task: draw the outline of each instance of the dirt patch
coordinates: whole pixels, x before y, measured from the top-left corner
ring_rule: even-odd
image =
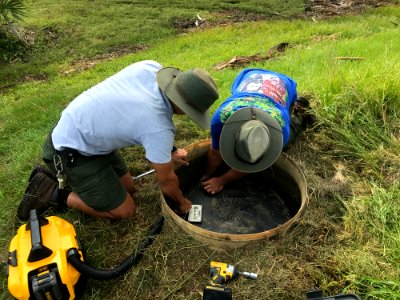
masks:
[[[111,60],[123,55],[131,53],[134,53],[148,49],[148,45],[139,44],[137,45],[120,45],[115,47],[108,52],[104,54],[98,55],[90,59],[86,59],[78,60],[69,65],[67,70],[63,71],[62,73],[67,76],[72,74],[81,72],[88,69],[92,68],[101,62]]]
[[[25,82],[26,81],[46,81],[48,79],[48,75],[46,74],[36,74],[34,75],[27,75],[23,78]]]
[[[172,26],[182,32],[186,32],[198,28],[205,28],[243,22],[249,22],[265,20],[275,17],[287,18],[289,16],[275,12],[270,12],[267,14],[248,12],[240,10],[228,10],[212,14],[213,18],[209,20],[198,15],[190,19],[173,20]],[[304,9],[304,13],[300,14],[294,17],[300,18],[305,17],[322,18],[326,18],[334,16],[349,14],[361,13],[367,8],[385,6],[394,2],[390,1],[359,0],[338,0],[334,1],[320,0],[310,0],[306,2]]]
[[[49,47],[55,46],[60,40],[61,39],[60,34],[57,28],[55,27],[49,26],[41,29],[37,31],[34,31],[29,29],[23,30],[25,31],[21,33],[21,38],[25,45],[26,45],[33,48],[36,43],[41,43]]]
[[[285,51],[285,49],[290,45],[287,43],[281,43],[277,45],[276,45],[268,50],[267,52],[259,54],[248,56],[236,56],[229,60],[228,61],[217,64],[214,68],[216,70],[220,70],[226,68],[234,68],[238,67],[243,66],[251,62],[257,61],[261,61],[273,58],[274,57]]]
[[[333,1],[321,0],[308,0],[305,9],[305,14],[313,16],[324,17],[334,16],[352,13],[359,13],[363,11],[369,7],[378,7],[387,5],[393,2],[389,1],[385,1],[363,0],[337,0]]]
[[[228,10],[223,12],[212,13],[212,19],[207,19],[202,17],[198,15],[190,19],[176,19],[171,22],[172,26],[180,32],[185,32],[192,31],[193,29],[214,27],[216,26],[227,25],[235,23],[244,22],[261,21],[270,18],[270,15],[264,14],[247,12],[239,10]]]

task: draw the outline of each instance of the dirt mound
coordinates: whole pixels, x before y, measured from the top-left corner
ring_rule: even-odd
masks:
[[[210,27],[222,25],[234,24],[232,23],[259,21],[269,19],[273,17],[287,18],[291,18],[294,16],[286,16],[285,14],[272,11],[261,13],[250,12],[238,9],[231,9],[213,14],[213,19],[206,19],[199,15],[196,16],[191,19],[176,19],[171,22],[172,26],[182,32],[189,31],[201,27]],[[304,17],[325,18],[341,15],[361,13],[363,11],[367,8],[385,6],[394,2],[392,1],[356,0],[337,0],[333,1],[327,0],[309,0],[305,2],[304,13],[301,13],[295,16],[300,18]]]
[[[368,7],[376,7],[383,6],[387,5],[391,3],[390,1],[358,0],[338,0],[334,1],[328,0],[308,0],[305,9],[305,13],[308,15],[325,17],[338,15],[350,13],[357,13],[362,11]]]

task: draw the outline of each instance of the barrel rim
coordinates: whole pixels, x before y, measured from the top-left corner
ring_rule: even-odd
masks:
[[[164,215],[171,218],[187,232],[191,236],[196,239],[197,238],[190,233],[195,233],[203,238],[211,239],[217,241],[225,243],[228,242],[249,242],[269,238],[276,235],[276,234],[284,232],[303,215],[305,207],[308,203],[307,182],[304,173],[296,163],[287,154],[282,152],[275,164],[282,164],[285,170],[289,169],[296,174],[289,173],[289,174],[299,186],[301,197],[301,202],[300,207],[295,215],[286,222],[274,228],[257,233],[241,234],[221,233],[201,228],[183,219],[172,210],[167,203],[162,192],[160,194],[162,209]],[[203,147],[211,144],[210,139],[206,139],[189,145],[185,148],[188,152],[189,161],[194,158],[190,156],[190,149],[201,146]]]

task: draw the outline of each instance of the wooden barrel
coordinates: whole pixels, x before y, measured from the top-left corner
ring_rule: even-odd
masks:
[[[262,172],[255,174],[257,176],[268,176],[268,181],[273,179],[286,190],[290,191],[295,191],[290,198],[288,204],[296,208],[292,212],[289,219],[275,227],[264,231],[252,233],[237,234],[218,232],[202,228],[194,224],[190,223],[180,216],[175,213],[168,204],[168,199],[161,194],[162,211],[164,216],[172,220],[184,230],[188,234],[195,239],[206,244],[212,249],[221,250],[239,248],[258,240],[267,239],[279,233],[286,231],[294,222],[300,218],[304,210],[308,200],[307,191],[307,186],[304,174],[292,159],[285,154],[282,153],[275,164],[267,171],[267,175],[262,174]],[[186,147],[190,164],[197,161],[199,166],[205,167],[206,163],[206,154],[210,146],[210,140],[203,140]],[[199,169],[195,172],[189,169],[186,174],[180,174],[179,172],[182,167],[177,167],[176,171],[182,187],[186,185],[188,177],[194,174],[199,177],[194,180],[199,180],[203,171]]]

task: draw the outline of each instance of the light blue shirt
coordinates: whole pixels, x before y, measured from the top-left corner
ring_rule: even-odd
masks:
[[[53,141],[55,149],[60,150],[67,148],[77,149],[82,155],[104,155],[121,148],[136,145],[142,145],[145,149],[147,159],[154,163],[168,163],[171,159],[171,150],[173,145],[175,130],[172,120],[173,111],[170,103],[159,89],[156,79],[157,72],[163,67],[158,63],[150,60],[145,60],[131,65],[84,92],[72,101],[62,113],[61,117],[52,134]]]

